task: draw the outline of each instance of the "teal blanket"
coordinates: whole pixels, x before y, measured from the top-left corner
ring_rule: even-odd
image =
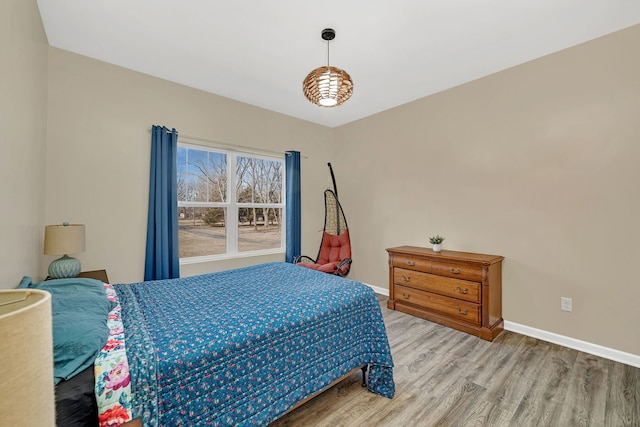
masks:
[[[67,380],[93,364],[96,356],[105,344],[109,334],[107,323],[108,314],[112,307],[112,303],[107,299],[102,282],[92,279],[78,278],[55,279],[32,284],[30,277],[24,277],[19,287],[44,290],[52,294],[52,314],[54,366],[54,383],[58,384],[61,380]]]

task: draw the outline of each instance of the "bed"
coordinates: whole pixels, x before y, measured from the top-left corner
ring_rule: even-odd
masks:
[[[284,263],[277,262],[187,278],[116,285],[104,284],[109,305],[107,322],[108,338],[93,360],[94,385],[101,426],[116,426],[133,419],[142,421],[144,426],[266,425],[360,367],[368,367],[367,386],[371,392],[390,398],[394,396],[393,364],[379,304],[374,292],[362,283]],[[65,386],[75,378],[64,378],[57,387]],[[78,373],[86,373],[87,366],[78,366]]]

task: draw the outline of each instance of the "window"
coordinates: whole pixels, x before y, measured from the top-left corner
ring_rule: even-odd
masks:
[[[178,218],[179,228],[179,255],[181,259],[189,258],[195,261],[242,255],[275,253],[284,251],[284,173],[284,159],[236,152],[179,143],[177,157]]]

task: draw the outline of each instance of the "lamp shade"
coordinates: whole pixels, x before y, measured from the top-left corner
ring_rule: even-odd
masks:
[[[71,224],[66,223],[58,225],[49,225],[45,227],[44,254],[55,255],[71,254],[84,252],[85,248],[85,226],[82,224]]]
[[[322,66],[310,72],[305,79],[303,83],[303,91],[308,100],[317,105],[324,107],[332,107],[341,105],[351,97],[353,90],[353,83],[349,74],[345,71],[332,66]]]
[[[53,372],[51,295],[46,291],[27,289],[15,289],[13,290],[0,290],[0,335],[2,343],[0,349],[0,426],[54,426],[55,422]]]

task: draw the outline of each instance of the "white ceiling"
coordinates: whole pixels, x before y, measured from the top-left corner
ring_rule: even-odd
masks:
[[[327,0],[314,2],[299,0],[90,0],[37,0],[50,45],[274,111],[331,127],[335,127],[633,25],[640,22],[640,0]],[[346,70],[354,80],[354,92],[351,99],[340,107],[322,108],[312,104],[302,95],[302,81],[311,70],[326,63],[326,42],[320,38],[321,30],[328,27],[336,30],[336,39],[331,42],[330,64]]]

